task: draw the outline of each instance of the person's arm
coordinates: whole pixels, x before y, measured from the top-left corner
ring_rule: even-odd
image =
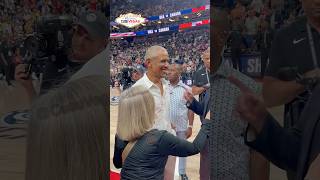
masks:
[[[193,95],[198,95],[204,92],[206,89],[203,87],[192,86],[192,91]]]
[[[29,99],[32,103],[32,101],[37,95],[37,94],[34,88],[31,77],[28,78],[28,76],[26,72],[25,71],[27,65],[25,64],[19,64],[15,69],[15,80],[19,82],[25,89],[27,93]]]
[[[204,104],[199,102],[195,99],[193,99],[193,100],[190,104],[188,107],[187,105],[188,109],[189,109],[195,113],[196,114],[200,116],[202,116],[204,112],[203,113],[204,109]]]
[[[294,81],[284,81],[268,76],[266,76],[263,81],[263,95],[264,101],[267,107],[272,107],[277,106],[288,103],[294,99],[298,95],[304,91],[304,86],[298,84]]]
[[[249,129],[250,127],[248,125],[247,131],[245,135],[245,143],[250,147],[263,155],[277,166],[283,169],[287,170],[289,169],[295,171],[296,169],[300,150],[301,138],[301,131],[296,128],[286,129],[281,127],[277,121],[270,115],[268,115],[264,123],[260,132],[254,137],[249,137],[252,135]]]
[[[191,137],[192,133],[192,129],[194,120],[194,112],[192,110],[188,110],[188,115],[189,125],[187,130],[186,135],[187,138]]]
[[[259,153],[251,149],[250,152],[250,179],[253,180],[269,180],[270,169],[270,165],[269,161],[265,158]]]
[[[117,134],[115,137],[114,154],[113,159],[113,163],[116,168],[122,168],[122,153],[126,146],[128,142],[122,140],[117,137]]]
[[[206,143],[208,137],[209,131],[209,122],[205,120],[202,125],[201,129],[192,143],[185,140],[179,138],[167,132],[164,133],[160,139],[158,145],[158,147],[160,154],[165,155],[169,155],[183,157],[190,156],[199,153],[204,147]]]

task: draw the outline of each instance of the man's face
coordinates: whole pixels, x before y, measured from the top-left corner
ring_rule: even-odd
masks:
[[[302,1],[302,5],[305,12],[307,16],[316,18],[320,18],[320,0],[300,0]]]
[[[100,48],[100,44],[99,40],[93,39],[92,39],[87,31],[81,26],[77,25],[73,27],[72,46],[72,51],[70,59],[77,61],[84,62],[86,62],[96,55]]]
[[[137,81],[143,77],[143,74],[136,70],[134,70],[132,74],[132,80]]]
[[[161,78],[165,78],[166,76],[169,64],[169,56],[167,51],[165,50],[160,50],[156,53],[158,54],[151,60],[148,60],[148,71],[152,73],[153,76]]]
[[[202,57],[202,59],[206,68],[208,69],[206,70],[210,70],[210,51],[206,51],[206,53],[205,51]]]
[[[175,82],[179,79],[180,75],[179,71],[177,66],[179,65],[174,64],[170,66],[168,72],[168,80],[171,82]]]

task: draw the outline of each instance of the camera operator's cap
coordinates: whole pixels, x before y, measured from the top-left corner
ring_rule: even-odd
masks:
[[[142,65],[138,65],[133,68],[135,72],[136,71],[140,73],[143,74],[145,73],[145,69]]]
[[[86,29],[91,36],[94,37],[103,38],[107,38],[109,33],[107,24],[108,24],[107,18],[106,17],[103,13],[99,12],[92,11],[88,11],[82,14],[81,14],[77,22],[74,23],[74,25],[79,25]]]

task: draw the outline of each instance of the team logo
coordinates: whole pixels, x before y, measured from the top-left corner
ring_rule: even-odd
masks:
[[[115,106],[119,104],[119,97],[117,96],[112,96],[110,100],[110,105],[114,105]]]
[[[130,28],[136,27],[140,25],[146,21],[146,18],[144,18],[140,15],[135,14],[131,13],[127,13],[129,14],[123,14],[121,15],[117,18],[116,18],[115,22],[122,25],[127,27]]]

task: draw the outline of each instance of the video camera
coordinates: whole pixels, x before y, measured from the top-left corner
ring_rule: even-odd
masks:
[[[131,77],[132,74],[134,70],[134,68],[130,66],[126,67],[124,67],[121,72],[121,81],[120,79],[122,86],[123,84],[123,89],[126,89],[131,86],[134,82]]]
[[[31,34],[24,40],[23,45],[26,50],[30,55],[30,57],[27,61],[28,65],[26,69],[26,73],[28,74],[28,78],[33,71],[37,74],[44,73],[46,64],[51,63],[55,64],[58,69],[65,67],[68,61],[68,52],[70,49],[72,36],[71,31],[73,22],[72,17],[68,16],[55,16],[51,15],[42,17],[35,23],[35,33]]]

